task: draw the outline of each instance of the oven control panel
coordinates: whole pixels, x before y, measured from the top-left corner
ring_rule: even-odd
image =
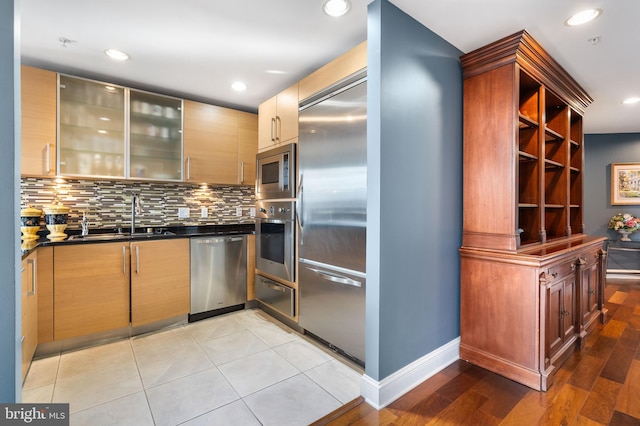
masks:
[[[293,220],[295,215],[295,201],[267,201],[261,200],[256,202],[256,217],[260,219],[290,220]]]

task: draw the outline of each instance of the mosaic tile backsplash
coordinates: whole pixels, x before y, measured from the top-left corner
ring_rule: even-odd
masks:
[[[136,228],[188,225],[212,225],[246,223],[255,223],[250,211],[255,207],[254,186],[217,186],[176,183],[154,182],[135,182],[98,180],[56,179],[22,177],[21,182],[21,209],[30,206],[40,209],[49,204],[60,203],[69,208],[68,229],[80,229],[80,223],[84,211],[90,224],[90,229],[104,228],[111,229],[121,227],[125,229],[130,226],[132,193],[139,194],[142,204],[142,214],[136,214]],[[188,208],[189,218],[178,218],[178,208]],[[202,208],[207,208],[207,218],[201,217]],[[237,215],[239,207],[242,215]],[[41,224],[44,226],[44,213]]]

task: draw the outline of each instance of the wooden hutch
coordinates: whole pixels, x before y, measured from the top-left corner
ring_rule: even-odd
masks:
[[[586,236],[584,227],[583,180],[583,112],[593,100],[544,49],[524,30],[461,57],[464,81],[464,194],[463,231],[461,253],[461,358],[538,390],[547,390],[559,365],[578,347],[597,320],[603,321],[604,253],[601,246],[605,239]]]

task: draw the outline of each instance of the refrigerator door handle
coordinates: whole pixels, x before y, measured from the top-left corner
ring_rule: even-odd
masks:
[[[299,239],[299,244],[302,245],[303,243],[303,229],[304,225],[303,220],[303,179],[304,175],[302,172],[300,175],[300,181],[296,193],[297,202],[296,215],[300,230]]]
[[[362,287],[362,283],[359,281],[353,280],[349,278],[339,275],[323,271],[313,268],[307,268],[325,279],[333,282],[346,285],[350,285],[356,287]]]

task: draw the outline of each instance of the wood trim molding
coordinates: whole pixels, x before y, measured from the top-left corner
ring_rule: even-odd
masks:
[[[383,379],[384,380],[378,381],[364,374],[361,380],[361,394],[365,399],[368,404],[379,410],[388,405],[415,387],[460,358],[460,337],[457,338],[427,354]]]
[[[460,56],[463,69],[463,78],[466,79],[484,72],[488,70],[510,64],[516,63],[528,69],[535,78],[561,96],[575,109],[583,115],[585,108],[594,101],[586,92],[569,74],[560,64],[556,62],[540,44],[524,29],[509,36],[503,38],[489,45]]]

